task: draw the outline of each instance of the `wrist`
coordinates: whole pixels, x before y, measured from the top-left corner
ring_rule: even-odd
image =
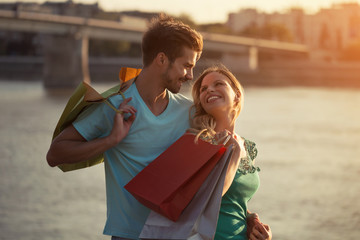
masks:
[[[108,149],[114,147],[121,141],[118,136],[114,136],[111,134],[106,137],[104,139],[105,142],[104,143],[106,147],[106,149]]]

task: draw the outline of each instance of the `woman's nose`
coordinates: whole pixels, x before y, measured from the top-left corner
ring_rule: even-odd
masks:
[[[210,86],[208,86],[207,91],[210,92],[214,92],[214,87]]]

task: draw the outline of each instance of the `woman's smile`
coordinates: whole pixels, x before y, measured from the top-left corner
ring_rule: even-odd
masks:
[[[220,96],[216,95],[210,95],[207,99],[207,101],[205,102],[209,103],[213,102],[221,98]]]

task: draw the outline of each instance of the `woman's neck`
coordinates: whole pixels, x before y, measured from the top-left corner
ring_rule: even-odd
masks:
[[[234,123],[231,119],[222,117],[221,119],[215,119],[216,123],[215,129],[213,129],[217,132],[220,132],[224,130],[228,130],[229,132],[234,133],[234,127],[235,129]]]

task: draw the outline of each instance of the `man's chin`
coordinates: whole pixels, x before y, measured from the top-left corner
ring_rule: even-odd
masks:
[[[175,94],[180,92],[182,84],[182,82],[181,82],[176,86],[174,86],[170,88],[168,88],[169,91]]]
[[[168,87],[168,90],[172,93],[176,94],[180,92],[180,88],[177,89],[173,88],[169,89]]]

